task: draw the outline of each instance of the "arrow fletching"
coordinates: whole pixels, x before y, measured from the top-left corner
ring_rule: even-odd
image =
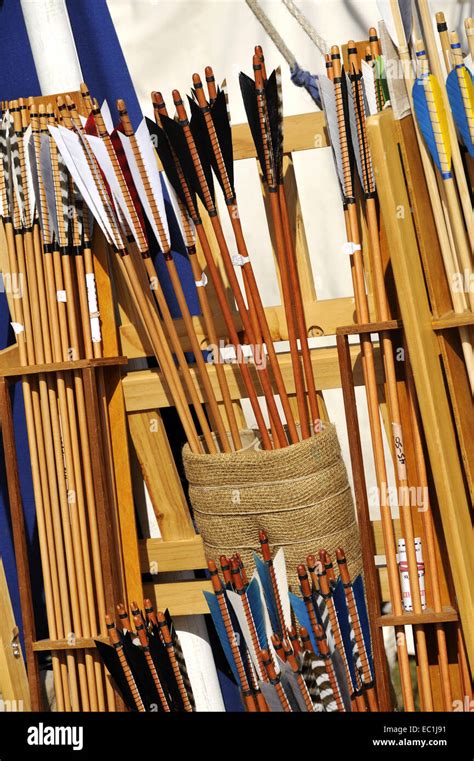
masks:
[[[269,571],[266,565],[256,553],[254,553],[253,557],[255,565],[263,590],[266,604],[273,632],[280,632],[280,627],[277,606],[274,595]]]
[[[363,77],[364,94],[367,102],[369,114],[372,115],[378,113],[378,108],[376,86],[377,88],[375,67],[371,65],[362,59],[361,62],[361,66]]]
[[[474,86],[472,74],[464,65],[461,69],[453,69],[449,74],[446,83],[446,87],[453,117],[464,144],[470,156],[474,158]]]
[[[415,112],[419,127],[431,155],[444,180],[451,177],[451,149],[448,128],[448,124],[439,83],[433,75],[427,74],[416,79],[412,92]]]
[[[289,591],[289,597],[293,611],[300,625],[301,626],[307,629],[315,653],[319,652],[316,639],[314,634],[309,616],[307,611],[305,602],[293,593]]]
[[[366,604],[362,575],[358,575],[352,585],[361,628],[365,647],[370,669],[373,678],[374,674],[370,630]]]
[[[237,685],[242,688],[240,679],[227,635],[223,618],[219,606],[219,604],[214,594],[210,592],[204,591],[204,595],[209,608],[214,625],[227,661]]]

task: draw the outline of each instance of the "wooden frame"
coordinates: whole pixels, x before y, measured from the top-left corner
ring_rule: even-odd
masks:
[[[437,306],[435,277],[431,257],[436,257],[436,248],[431,249],[429,258],[421,256],[419,240],[423,240],[422,231],[426,220],[421,220],[417,215],[396,213],[401,209],[409,210],[422,189],[415,161],[417,150],[410,121],[395,121],[390,109],[368,119],[367,129],[379,193],[380,203],[390,249],[390,259],[397,290],[403,297],[398,300],[412,366],[415,385],[449,559],[464,637],[470,663],[474,668],[474,637],[473,614],[474,608],[472,538],[472,522],[466,484],[472,489],[472,398],[468,401],[459,360],[456,376],[453,369],[456,358],[451,330],[459,324],[459,315],[433,315],[425,282],[429,283],[432,301]],[[461,315],[463,324],[474,324],[473,315]],[[443,373],[443,364],[446,375],[451,396],[449,401]],[[457,447],[458,442],[464,456],[460,459]]]

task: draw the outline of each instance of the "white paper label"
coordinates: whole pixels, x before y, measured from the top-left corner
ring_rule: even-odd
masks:
[[[353,242],[345,242],[343,245],[342,249],[344,254],[347,255],[351,255],[355,253],[357,251],[361,250],[361,245]]]
[[[11,325],[15,335],[21,334],[24,330],[24,325],[21,324],[16,322],[11,322]]]
[[[241,267],[250,262],[250,258],[248,257],[243,257],[242,255],[238,254],[232,256],[232,262],[235,266],[239,266]]]
[[[58,290],[56,294],[57,296],[57,301],[60,302],[65,303],[67,302],[67,298],[66,291],[64,290]]]
[[[95,281],[95,277],[93,273],[86,273],[86,282],[91,329],[91,335],[93,343],[101,343],[101,337],[100,319],[99,317],[96,288]]]
[[[196,288],[197,287],[204,287],[207,285],[208,281],[207,275],[203,272],[199,281],[195,281]]]

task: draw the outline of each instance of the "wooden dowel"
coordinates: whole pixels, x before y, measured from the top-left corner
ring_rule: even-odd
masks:
[[[272,449],[272,442],[268,433],[254,385],[245,359],[241,355],[239,338],[233,320],[221,276],[214,261],[210,245],[201,219],[192,198],[178,158],[170,145],[171,154],[174,160],[180,183],[186,202],[189,214],[192,220],[199,239],[211,279],[227,329],[229,337],[237,352],[237,361],[256,420],[258,428],[262,437],[262,444],[265,449]],[[152,96],[155,118],[159,126],[161,116],[167,117],[166,107],[160,93],[154,92]]]
[[[202,355],[202,351],[197,338],[190,312],[173,257],[169,241],[153,193],[145,166],[123,100],[118,100],[117,105],[125,135],[129,137],[132,149],[158,232],[159,236],[158,242],[162,250],[170,278],[178,303],[195,358],[199,376],[203,385],[206,399],[216,431],[220,440],[222,451],[231,452],[226,431],[208,373],[208,368]],[[155,283],[159,280],[151,258],[146,258],[145,263],[150,280]]]
[[[309,438],[310,430],[303,374],[298,347],[295,314],[287,259],[288,253],[285,249],[285,241],[278,192],[277,180],[273,157],[274,147],[271,142],[269,118],[263,83],[262,66],[256,54],[253,59],[257,105],[262,142],[265,161],[265,178],[270,205],[271,215],[275,234],[274,238],[283,296],[283,303],[288,332],[291,359],[302,438]]]
[[[360,335],[362,355],[362,363],[366,390],[375,469],[379,494],[380,513],[387,564],[387,571],[390,597],[394,610],[402,614],[400,582],[396,557],[395,536],[390,507],[387,500],[388,482],[384,453],[384,443],[380,418],[373,348],[370,335]],[[368,302],[365,287],[361,249],[361,239],[355,201],[353,194],[341,82],[341,60],[338,46],[332,46],[331,51],[333,66],[336,106],[347,197],[347,226],[353,248],[351,256],[351,268],[356,306],[357,321],[361,323],[369,322]],[[399,632],[401,636],[397,637],[397,650],[406,709],[414,711],[414,703],[406,640],[403,632]]]
[[[240,288],[222,228],[208,188],[183,104],[178,91],[173,91],[173,98],[198,178],[206,200],[206,207],[208,211],[213,229],[235,299],[248,341],[252,346],[254,352],[258,344]],[[259,376],[272,423],[274,427],[273,432],[273,446],[283,446],[287,442],[273,394],[267,368],[263,364],[259,369]],[[221,294],[220,301],[222,309],[224,307],[225,295]],[[213,261],[210,267],[211,275],[215,266]],[[262,357],[262,364],[266,360]]]
[[[229,189],[226,193],[226,204],[238,251],[243,260],[242,272],[246,285],[251,295],[263,338],[265,342],[270,363],[287,424],[289,436],[292,443],[297,443],[299,439],[293,415],[286,390],[261,299],[244,237],[236,198],[229,185]],[[203,115],[208,131],[210,140],[222,179],[225,183],[226,171],[212,117],[208,109],[199,75],[195,74],[193,78],[193,82],[199,107],[203,110]],[[235,295],[237,296],[234,286],[236,278],[232,262],[230,256],[224,255],[224,264]],[[214,216],[210,219],[214,227],[220,226],[219,218]],[[174,91],[173,96],[176,104],[181,100],[178,92]]]

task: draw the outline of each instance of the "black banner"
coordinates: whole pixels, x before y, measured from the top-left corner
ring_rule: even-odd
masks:
[[[39,714],[6,712],[0,714],[0,761],[18,761],[24,758],[39,759],[56,757],[62,759],[81,759],[126,758],[124,754],[143,753],[150,757],[161,752],[187,754],[188,761],[207,752],[214,757],[220,752],[235,759],[238,753],[261,755],[268,759],[274,755],[304,758],[309,754],[329,753],[338,759],[355,755],[365,758],[404,758],[418,754],[418,759],[449,758],[458,761],[472,761],[474,754],[473,713],[464,712],[421,714],[392,713],[388,714],[234,714],[229,713],[159,714],[75,714],[45,713]]]

